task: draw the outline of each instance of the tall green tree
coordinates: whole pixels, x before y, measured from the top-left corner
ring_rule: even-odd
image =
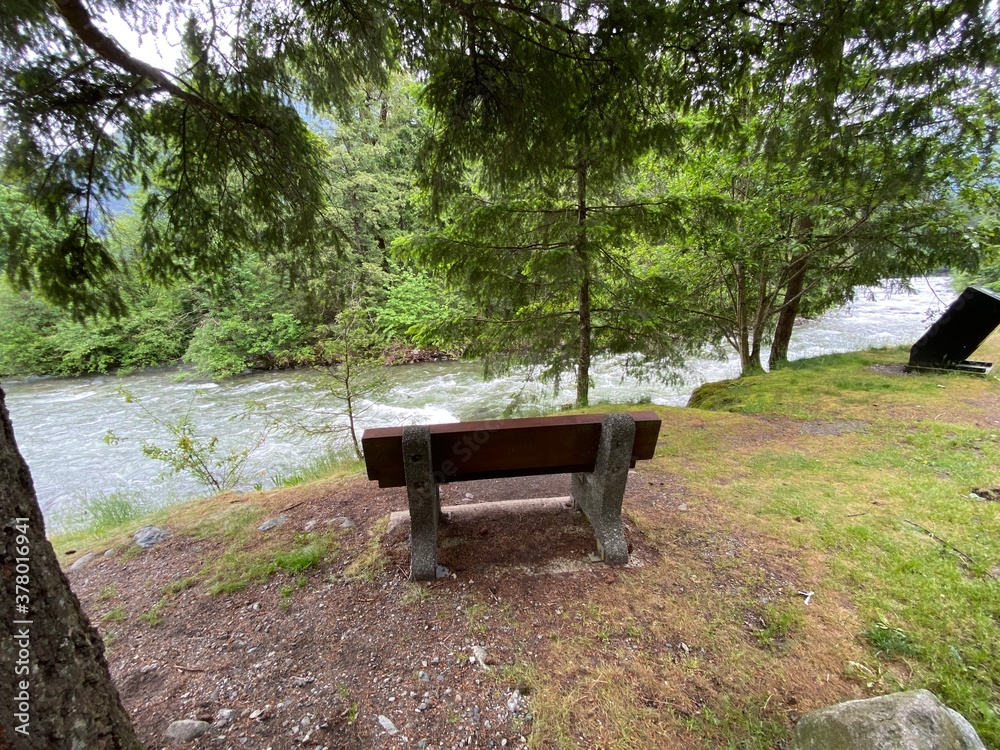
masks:
[[[851,283],[869,283],[895,275],[909,276],[946,263],[968,264],[971,255],[957,246],[964,238],[964,210],[956,199],[961,189],[973,186],[991,160],[998,112],[996,69],[1000,24],[996,7],[988,2],[927,4],[843,1],[775,7],[757,19],[778,32],[769,36],[757,97],[764,116],[757,121],[750,157],[762,156],[779,170],[796,174],[803,183],[805,201],[792,225],[801,249],[786,264],[782,303],[778,312],[769,365],[776,368],[785,363],[794,320],[810,289],[835,288],[826,305],[848,294]],[[838,263],[830,274],[830,254],[862,262]],[[827,220],[839,212],[842,224],[830,233],[837,223]],[[814,297],[813,308],[824,306]],[[881,249],[872,245],[881,237]]]
[[[670,225],[674,202],[635,190],[628,179],[637,161],[651,151],[673,154],[682,142],[677,112],[691,92],[691,79],[683,77],[681,56],[665,40],[651,38],[651,27],[662,31],[668,20],[661,7],[626,3],[585,3],[572,6],[543,6],[535,12],[546,24],[506,6],[472,6],[443,53],[432,61],[425,95],[435,129],[422,156],[428,203],[441,222],[439,230],[414,239],[409,249],[424,263],[438,269],[476,301],[479,314],[464,322],[470,352],[484,357],[488,367],[518,362],[543,363],[551,375],[574,372],[577,406],[588,404],[592,359],[598,352],[641,351],[665,358],[677,352],[676,341],[653,333],[663,329],[648,313],[630,253],[635,233]]]
[[[979,256],[974,237],[975,212],[966,198],[981,180],[976,154],[957,154],[946,144],[916,144],[929,155],[914,161],[911,157],[912,139],[899,138],[888,149],[861,142],[853,146],[851,163],[842,162],[836,179],[817,180],[794,153],[782,158],[764,155],[753,143],[729,143],[727,148],[691,147],[692,157],[668,181],[670,191],[685,197],[684,230],[653,255],[665,287],[660,301],[711,323],[710,330],[738,352],[743,375],[762,372],[762,348],[772,343],[771,368],[778,367],[786,357],[794,314],[816,315],[851,298],[857,285],[876,285],[889,278],[907,278],[949,266],[955,269],[973,267]]]
[[[255,3],[239,6],[228,19],[215,15],[215,5],[170,4],[169,13],[190,14],[185,29],[186,60],[171,74],[132,57],[96,21],[106,11],[120,14],[137,30],[154,34],[163,19],[161,3],[109,1],[55,0],[51,3],[15,2],[0,6],[0,111],[2,115],[4,180],[20,185],[57,232],[57,241],[31,256],[24,236],[5,249],[7,276],[39,288],[47,298],[83,316],[102,310],[123,313],[124,302],[113,281],[118,265],[100,230],[112,202],[137,182],[147,193],[143,251],[153,278],[164,279],[225,270],[242,248],[254,247],[265,253],[298,247],[300,259],[329,243],[324,207],[323,144],[310,133],[292,103],[302,97],[321,107],[342,103],[362,75],[383,81],[386,62],[394,55],[395,25],[376,4]],[[87,620],[45,536],[45,524],[0,391],[0,518],[4,519],[0,613],[9,632],[0,645],[0,698],[8,709],[14,704],[15,620],[32,620],[31,722],[22,733],[4,721],[3,740],[19,748],[136,748],[141,747],[109,677],[100,635]],[[17,549],[31,548],[31,594],[26,615],[14,616]]]

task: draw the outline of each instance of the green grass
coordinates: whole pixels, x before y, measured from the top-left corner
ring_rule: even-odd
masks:
[[[272,479],[276,488],[288,488],[315,481],[330,478],[334,476],[359,473],[365,464],[352,456],[336,453],[323,455],[314,459],[300,467],[285,473],[274,475]]]
[[[155,506],[147,499],[138,493],[124,490],[118,490],[108,493],[100,493],[85,497],[77,503],[73,511],[56,518],[53,523],[65,535],[72,538],[84,538],[90,536],[103,536],[135,522],[152,512]]]
[[[207,563],[202,572],[205,578],[207,591],[211,594],[231,593],[243,590],[253,584],[263,582],[279,571],[283,571],[297,575],[317,566],[326,560],[338,556],[341,547],[332,535],[306,534],[297,534],[293,544],[287,548],[246,550],[238,546],[229,547],[215,562]]]
[[[891,351],[821,357],[769,375],[703,387],[694,402],[708,408],[748,415],[767,413],[810,422],[846,418],[865,420],[865,433],[835,436],[807,434],[755,452],[752,446],[725,498],[764,523],[768,529],[831,556],[827,582],[852,598],[865,625],[858,637],[871,648],[871,674],[880,675],[902,659],[912,674],[905,687],[926,687],[973,722],[987,746],[1000,746],[1000,583],[988,573],[1000,560],[1000,506],[969,498],[971,488],[1000,486],[1000,426],[990,420],[998,389],[997,381],[945,373],[904,377],[872,371],[867,365],[893,358]],[[705,488],[718,473],[710,453],[688,475]]]
[[[119,605],[111,609],[102,616],[101,620],[108,622],[120,622],[128,619],[128,614],[124,607]]]
[[[202,498],[169,504],[157,503],[137,492],[118,490],[84,498],[73,511],[53,519],[49,538],[61,556],[69,554],[69,550],[85,550],[129,545],[126,554],[135,555],[129,536],[136,529],[147,524],[182,527],[190,534],[198,538],[221,537],[228,541],[244,539],[254,530],[266,511],[262,508],[231,494]],[[275,481],[281,487],[289,487],[318,480],[334,480],[361,474],[364,464],[351,457],[331,455],[322,457]],[[65,563],[72,562],[72,558],[66,558]]]
[[[388,525],[388,516],[372,525],[366,545],[357,556],[345,567],[343,575],[346,581],[364,581],[370,583],[375,582],[388,565],[385,553],[382,547],[382,540]]]

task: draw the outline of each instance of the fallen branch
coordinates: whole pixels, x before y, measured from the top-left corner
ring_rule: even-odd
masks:
[[[198,668],[193,668],[175,664],[170,666],[178,671],[185,672],[199,672],[206,673],[212,670]]]
[[[937,535],[925,527],[908,519],[901,519],[905,522],[918,529],[934,540],[956,553],[967,567],[972,567],[974,564],[972,557],[946,540]]]

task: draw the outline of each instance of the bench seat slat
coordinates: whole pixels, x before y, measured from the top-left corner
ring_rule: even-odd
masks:
[[[594,471],[603,414],[590,414],[504,420],[491,420],[431,425],[432,466],[437,484],[480,479]],[[402,427],[365,429],[362,439],[369,479],[378,481],[380,487],[406,486],[402,453]],[[630,465],[634,466],[636,460],[653,458],[661,420],[653,411],[629,412],[637,424]]]

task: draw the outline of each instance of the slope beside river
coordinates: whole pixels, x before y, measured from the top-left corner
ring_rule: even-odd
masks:
[[[217,722],[193,746],[240,748],[494,747],[779,748],[802,713],[843,699],[925,686],[972,721],[987,746],[1000,747],[1000,379],[950,373],[902,374],[905,350],[881,350],[806,360],[770,375],[710,386],[698,394],[700,408],[654,407],[664,420],[656,456],[631,474],[624,504],[633,562],[621,569],[589,562],[594,540],[584,519],[571,513],[444,527],[439,559],[455,576],[426,585],[407,581],[407,540],[384,534],[388,511],[405,507],[404,490],[378,490],[354,466],[328,478],[285,490],[227,495],[177,506],[98,538],[78,535],[53,540],[67,567],[89,551],[97,555],[69,575],[75,590],[105,635],[112,673],[143,739],[151,748],[167,746],[164,731],[178,718]],[[565,476],[445,486],[444,503],[567,494]],[[172,537],[145,551],[131,543],[130,533],[147,521],[170,529]],[[1000,334],[995,334],[975,357],[1000,361]],[[262,521],[282,515],[288,520],[270,531],[258,531]]]

